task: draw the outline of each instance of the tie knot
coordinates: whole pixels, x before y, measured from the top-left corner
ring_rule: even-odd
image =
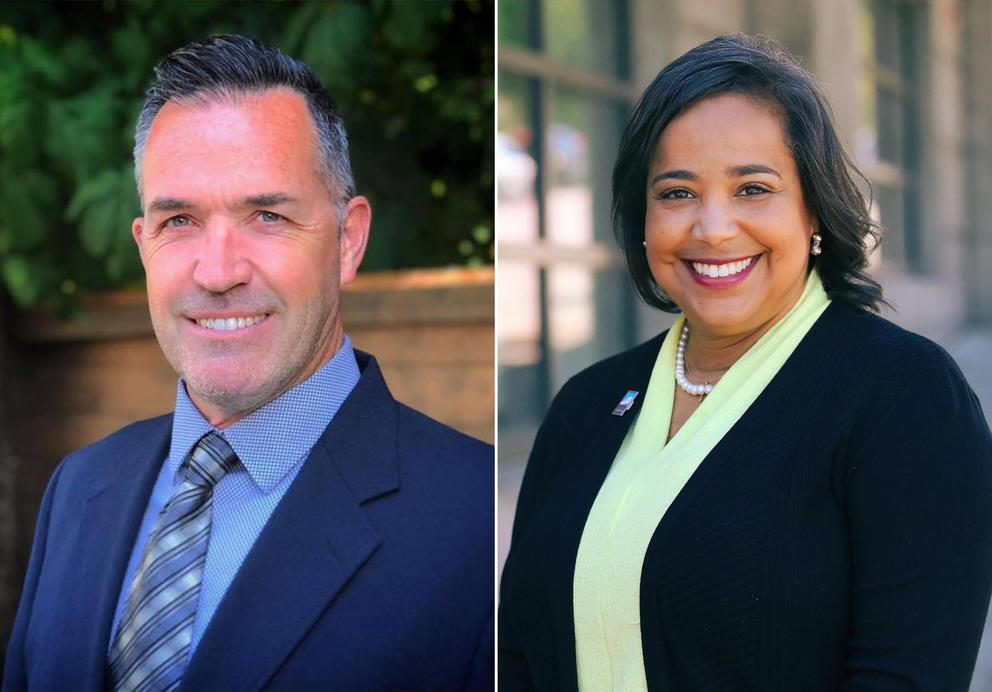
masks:
[[[224,474],[232,469],[239,459],[234,451],[223,437],[215,432],[210,432],[201,438],[196,444],[187,458],[187,480],[197,485],[204,486],[214,486]]]

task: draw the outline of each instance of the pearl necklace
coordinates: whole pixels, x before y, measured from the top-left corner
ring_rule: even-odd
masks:
[[[685,372],[685,351],[689,330],[687,320],[682,329],[677,348],[675,367],[675,379],[680,388],[687,393],[694,396],[704,396],[710,393],[713,389],[714,385],[708,382],[704,384],[693,384],[686,379]]]

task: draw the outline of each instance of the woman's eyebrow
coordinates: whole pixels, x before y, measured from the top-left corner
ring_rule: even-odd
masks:
[[[745,164],[728,167],[727,174],[732,177],[742,177],[760,173],[771,174],[782,179],[782,175],[775,169],[763,164]],[[684,169],[675,169],[658,174],[651,180],[652,185],[663,179],[691,180],[695,180],[699,177],[694,173]]]
[[[773,174],[782,180],[782,175],[776,170],[768,166],[761,164],[745,164],[731,167],[727,169],[728,174],[733,177],[741,177],[760,173]]]
[[[696,180],[697,178],[696,174],[684,169],[676,169],[661,173],[654,177],[651,182],[652,185],[660,180],[670,178],[680,180]]]

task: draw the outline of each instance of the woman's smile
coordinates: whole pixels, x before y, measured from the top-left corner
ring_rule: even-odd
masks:
[[[717,288],[735,285],[745,280],[761,257],[760,254],[740,259],[726,260],[708,259],[687,259],[683,261],[689,269],[693,278],[702,285]]]

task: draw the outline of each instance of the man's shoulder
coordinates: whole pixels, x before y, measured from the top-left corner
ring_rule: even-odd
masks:
[[[173,415],[169,413],[153,418],[137,421],[117,430],[103,438],[70,453],[62,463],[62,473],[71,473],[79,471],[85,466],[85,473],[91,473],[103,467],[114,468],[122,454],[133,454],[134,449],[146,449],[149,445],[160,444],[167,439],[171,431]]]
[[[147,446],[151,438],[170,434],[173,414],[169,413],[152,418],[140,420],[127,425],[104,437],[76,451],[70,456],[100,454],[121,447],[128,448],[136,446]]]
[[[493,446],[457,431],[397,401],[397,468],[399,473],[402,502],[408,509],[403,513],[419,515],[417,520],[429,525],[448,524],[447,541],[467,544],[490,539],[494,510],[495,464]]]
[[[438,461],[449,459],[462,459],[465,466],[487,465],[491,473],[494,454],[493,446],[458,431],[401,402],[394,399],[387,386],[376,359],[370,354],[356,350],[356,357],[363,376],[351,396],[353,407],[376,409],[384,413],[395,406],[396,416],[397,449],[401,456],[417,456],[426,455]]]
[[[449,449],[456,453],[466,454],[471,457],[493,456],[493,446],[459,431],[401,402],[397,402],[401,434],[407,437],[407,442],[418,442],[436,450]]]
[[[400,457],[430,459],[430,467],[440,474],[455,473],[464,481],[469,476],[492,480],[494,457],[494,449],[492,445],[458,431],[402,403],[397,401],[398,417],[397,424],[397,446]]]

